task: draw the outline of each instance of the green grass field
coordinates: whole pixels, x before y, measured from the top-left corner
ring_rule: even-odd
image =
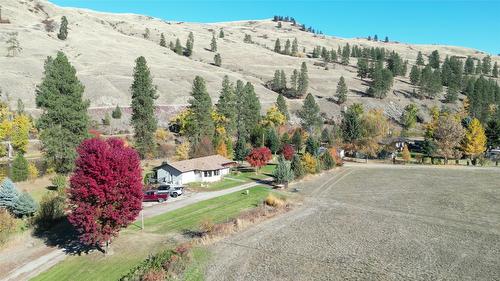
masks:
[[[113,254],[108,256],[97,252],[67,257],[65,260],[31,280],[91,280],[95,281],[102,280],[117,280],[150,254],[174,246],[175,241],[171,240],[171,234],[181,232],[185,230],[197,230],[199,223],[206,218],[211,219],[215,222],[220,222],[236,216],[244,210],[254,207],[266,197],[271,192],[267,187],[259,186],[250,189],[249,196],[244,190],[204,201],[170,212],[145,220],[145,231],[140,231],[135,224],[124,230],[112,244]],[[187,280],[199,280],[202,275],[200,263],[206,258],[206,253],[200,252],[198,258],[188,269],[186,274]]]

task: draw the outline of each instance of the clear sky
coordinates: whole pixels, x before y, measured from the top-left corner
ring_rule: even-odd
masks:
[[[376,34],[382,39],[387,35],[391,40],[410,43],[431,44],[443,44],[470,47],[485,51],[495,55],[500,53],[500,0],[479,0],[471,1],[449,0],[397,0],[387,1],[365,0],[322,1],[314,0],[309,1],[301,0],[199,0],[51,0],[60,6],[88,8],[99,11],[143,14],[168,20],[199,22],[203,23],[225,21],[270,18],[274,15],[293,16],[300,22],[319,30],[328,35],[343,37],[364,37]]]

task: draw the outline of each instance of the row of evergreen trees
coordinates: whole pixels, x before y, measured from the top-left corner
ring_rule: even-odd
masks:
[[[298,43],[297,38],[294,39],[292,43],[291,44],[290,39],[287,39],[285,43],[284,48],[282,48],[280,39],[278,37],[275,42],[274,52],[286,55],[297,56],[298,54]]]
[[[286,75],[284,70],[276,70],[273,79],[266,84],[268,88],[289,98],[299,98],[305,95],[307,92],[309,84],[309,80],[307,66],[305,62],[303,62],[300,70],[294,69],[290,77],[290,86],[288,86],[287,81]]]

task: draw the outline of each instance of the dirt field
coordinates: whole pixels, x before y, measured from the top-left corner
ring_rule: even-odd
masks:
[[[306,198],[303,206],[288,214],[264,223],[220,242],[212,247],[213,257],[207,270],[207,280],[437,280],[500,280],[500,170],[468,169],[434,169],[414,167],[391,169],[348,167],[329,175],[322,176],[304,186],[296,185]]]

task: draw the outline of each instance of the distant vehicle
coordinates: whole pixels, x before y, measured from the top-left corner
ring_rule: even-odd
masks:
[[[169,193],[161,193],[156,190],[150,190],[145,192],[144,193],[143,202],[148,202],[155,201],[161,203],[165,201],[170,197]]]
[[[183,194],[183,187],[179,186],[176,186],[168,184],[164,184],[159,186],[157,191],[162,194],[166,193],[170,195],[173,198],[175,198]]]

